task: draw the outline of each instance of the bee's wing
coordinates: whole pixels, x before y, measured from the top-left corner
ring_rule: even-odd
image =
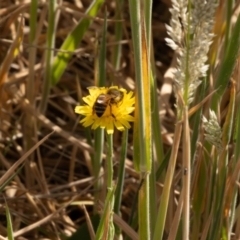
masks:
[[[99,87],[95,86],[91,86],[87,87],[87,89],[99,89]]]
[[[90,91],[92,90],[93,91],[98,91],[100,95],[102,93],[105,94],[106,92],[106,88],[104,87],[90,86],[86,88]]]
[[[113,95],[105,94],[106,101],[108,101],[112,99],[114,97],[112,96]]]

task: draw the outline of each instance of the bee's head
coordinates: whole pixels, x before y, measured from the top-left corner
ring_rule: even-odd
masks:
[[[109,89],[107,93],[107,94],[111,96],[111,99],[112,103],[116,103],[120,102],[123,98],[123,92],[117,89],[111,88],[113,89]]]

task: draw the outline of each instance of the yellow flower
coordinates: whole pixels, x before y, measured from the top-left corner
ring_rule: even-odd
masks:
[[[114,130],[114,126],[121,131],[125,129],[131,127],[129,123],[134,121],[134,117],[130,115],[134,110],[135,98],[132,91],[128,92],[124,89],[113,86],[108,88],[104,87],[92,87],[88,88],[89,92],[89,96],[83,97],[83,101],[87,104],[82,106],[75,106],[75,112],[85,116],[80,122],[85,128],[92,125],[92,129],[101,128],[105,128],[108,134],[113,134]]]

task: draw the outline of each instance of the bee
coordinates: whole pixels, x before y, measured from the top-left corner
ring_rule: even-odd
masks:
[[[118,104],[123,98],[123,92],[117,89],[111,88],[113,89],[109,89],[106,94],[100,94],[97,98],[95,102],[93,107],[93,111],[95,112],[98,117],[101,117],[104,113],[109,105],[110,107],[110,112],[111,110],[111,105],[114,104]],[[112,116],[114,117],[113,113]]]

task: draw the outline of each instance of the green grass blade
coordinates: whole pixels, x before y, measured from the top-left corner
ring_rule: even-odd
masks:
[[[26,86],[27,86],[26,96],[30,103],[33,104],[34,102],[34,94],[35,94],[33,90],[35,85],[35,79],[34,81],[35,76],[34,67],[36,59],[36,51],[37,51],[35,47],[31,47],[29,53],[29,64],[30,62],[29,69],[29,79]],[[37,20],[38,1],[34,0],[32,2],[31,0],[30,11],[30,25],[29,38],[29,42],[30,44],[34,44],[36,42],[36,38]]]
[[[51,72],[52,70],[51,65],[53,61],[54,52],[52,50],[55,46],[55,31],[56,21],[55,23],[56,17],[56,1],[54,0],[50,0],[48,4],[49,8],[48,15],[48,20],[47,39],[47,46],[45,60],[45,74],[44,79],[42,96],[40,105],[39,109],[40,113],[44,114],[45,111],[47,106],[49,95],[51,84]]]
[[[152,147],[151,124],[151,113],[150,90],[150,64],[148,39],[149,35],[146,28],[146,16],[145,12],[147,8],[146,6],[147,2],[135,0],[129,1],[131,22],[134,54],[136,78],[136,83],[137,94],[136,102],[135,123],[138,126],[134,128],[139,130],[139,137],[137,140],[135,134],[134,139],[140,143],[134,144],[140,151],[140,156],[139,160],[134,160],[137,167],[140,171],[140,177],[143,182],[139,192],[138,212],[139,214],[139,233],[140,239],[150,239],[150,218],[149,214],[150,206],[149,208],[150,201],[149,190],[150,184],[149,173],[151,172],[152,162]],[[148,5],[152,3],[148,1]],[[151,9],[151,5],[147,7]]]
[[[110,206],[113,200],[114,196],[115,188],[113,188],[108,191],[104,206],[103,213],[101,217],[99,225],[97,231],[95,240],[102,240],[103,238],[102,239],[104,232],[106,223],[110,220],[108,218],[109,216]]]
[[[227,147],[230,141],[230,139],[232,135],[232,130],[234,114],[235,105],[236,93],[236,85],[235,81],[230,81],[230,101],[228,105],[228,110],[227,114],[223,128],[223,135],[222,140],[224,149],[226,147]]]
[[[141,34],[141,30],[139,22],[140,22],[140,1],[135,0],[133,1],[129,1],[130,12],[131,22],[133,41],[134,57],[135,62],[136,82],[137,80],[136,87],[136,95],[135,118],[136,119],[134,126],[134,165],[137,171],[141,171],[141,159],[145,154],[143,154],[144,148],[143,149],[144,143],[144,139],[142,138],[143,134],[144,124],[144,118],[143,114],[144,110],[144,104],[143,99],[144,95],[143,88],[143,83],[142,68],[141,61],[142,57],[141,40],[140,38]]]
[[[228,84],[239,55],[240,43],[240,14],[237,19],[236,23],[233,29],[232,34],[229,40],[229,45],[227,51],[220,67],[215,87],[215,89],[218,89],[217,93],[213,97],[212,107],[215,111],[217,109],[217,105],[222,95]]]
[[[177,155],[180,142],[181,133],[182,129],[182,123],[178,122],[176,126],[173,143],[173,147],[172,149],[169,163],[168,168],[165,179],[163,192],[161,198],[160,206],[159,206],[157,219],[154,232],[153,239],[154,240],[162,239],[164,231],[165,224],[168,206],[170,193],[171,186],[176,164]]]
[[[122,21],[120,21],[122,17],[123,4],[123,0],[118,0],[120,1],[116,1],[117,6],[116,10],[117,10],[115,18],[116,19],[115,28],[115,42],[117,43],[119,43],[114,46],[113,55],[113,65],[115,68],[115,70],[119,70],[121,61],[121,59],[122,53],[121,55],[122,46],[120,43],[120,42],[122,39],[122,33],[123,25]],[[114,82],[114,80],[111,81]]]
[[[113,190],[113,193],[115,192],[116,186],[113,186],[113,135],[111,134],[107,134],[108,151],[107,154],[107,190],[110,195]],[[113,219],[113,211],[115,198],[114,194],[110,200],[109,203],[105,203],[107,208],[107,205],[109,205],[108,216],[107,215],[108,220],[106,225],[105,223],[105,230],[108,234],[108,239],[111,240],[114,238],[115,228],[114,230]]]
[[[156,161],[158,164],[158,166],[162,164],[164,157],[163,145],[162,141],[161,130],[161,123],[159,117],[159,109],[157,92],[157,88],[156,81],[153,77],[152,72],[151,75],[151,95],[152,119],[152,123],[153,139],[155,147],[156,155]]]
[[[234,138],[236,142],[235,141],[236,146],[240,146],[240,108],[238,107],[237,107],[236,114],[236,122],[234,130]],[[235,162],[237,162],[239,160],[240,154],[240,148],[238,147],[237,147],[233,150],[235,150],[234,155]],[[239,106],[240,102],[240,96],[238,92],[239,97],[238,95],[238,101],[237,99],[236,106],[238,106]]]
[[[6,214],[7,222],[7,226],[8,240],[14,240],[13,231],[11,217],[9,209],[6,203]]]
[[[128,129],[125,129],[123,133],[122,140],[121,153],[120,153],[118,178],[115,196],[115,200],[114,211],[117,215],[120,215],[120,210],[122,198],[124,181],[125,173],[125,161],[127,152],[128,136]],[[119,237],[120,233],[120,228],[116,227],[116,233]]]
[[[73,52],[77,47],[92,22],[92,17],[96,16],[98,12],[104,1],[105,0],[96,0],[92,2],[92,3],[86,12],[86,15],[90,16],[88,17],[90,18],[81,19],[79,23],[78,24],[68,36],[62,45],[60,49],[61,51],[58,52],[57,57],[56,57],[52,67],[52,75],[51,84],[53,85],[57,84],[57,83],[62,75],[71,57]]]
[[[230,33],[231,27],[232,10],[233,8],[233,0],[228,0],[227,3],[226,14],[227,12],[226,17],[226,25],[225,40],[225,50],[226,50],[228,46]]]
[[[97,70],[96,78],[95,81],[95,85],[101,87],[106,85],[106,67],[105,69],[106,63],[106,33],[107,27],[106,14],[103,29],[103,34],[101,42],[100,49],[99,57],[96,62]],[[104,139],[104,129],[99,128],[95,130],[94,137],[94,147],[95,151],[93,165],[94,173],[94,177],[97,179],[99,176],[101,166],[102,162],[103,147]],[[102,180],[100,181],[96,181],[95,186],[94,184],[95,192],[95,202],[96,204],[100,197],[105,197],[99,192],[102,187]],[[97,206],[97,204],[94,205]]]
[[[151,45],[152,29],[152,7],[153,1],[151,0],[144,0],[144,12],[145,20],[146,36],[148,48],[148,51],[150,54],[151,50]]]
[[[149,204],[150,222],[150,236],[152,239],[152,235],[154,231],[156,219],[157,217],[157,210],[156,212],[157,206],[157,199],[156,182],[155,164],[154,160],[152,163],[152,170],[149,176],[149,197],[150,195]]]
[[[161,164],[159,166],[156,172],[156,181],[160,181],[159,180],[161,176],[165,171],[166,167],[167,168],[169,161],[171,153],[171,152],[169,149],[168,151],[165,155],[163,159]]]
[[[196,112],[191,119],[190,123],[191,123],[193,130],[192,136],[191,139],[191,158],[193,161],[194,157],[195,152],[196,154],[197,147],[197,143],[199,135],[199,127],[201,123],[202,115],[202,105]],[[197,91],[198,94],[195,95],[197,95],[195,101],[196,104],[200,102],[204,99],[206,91],[206,79],[204,79],[201,85]]]

